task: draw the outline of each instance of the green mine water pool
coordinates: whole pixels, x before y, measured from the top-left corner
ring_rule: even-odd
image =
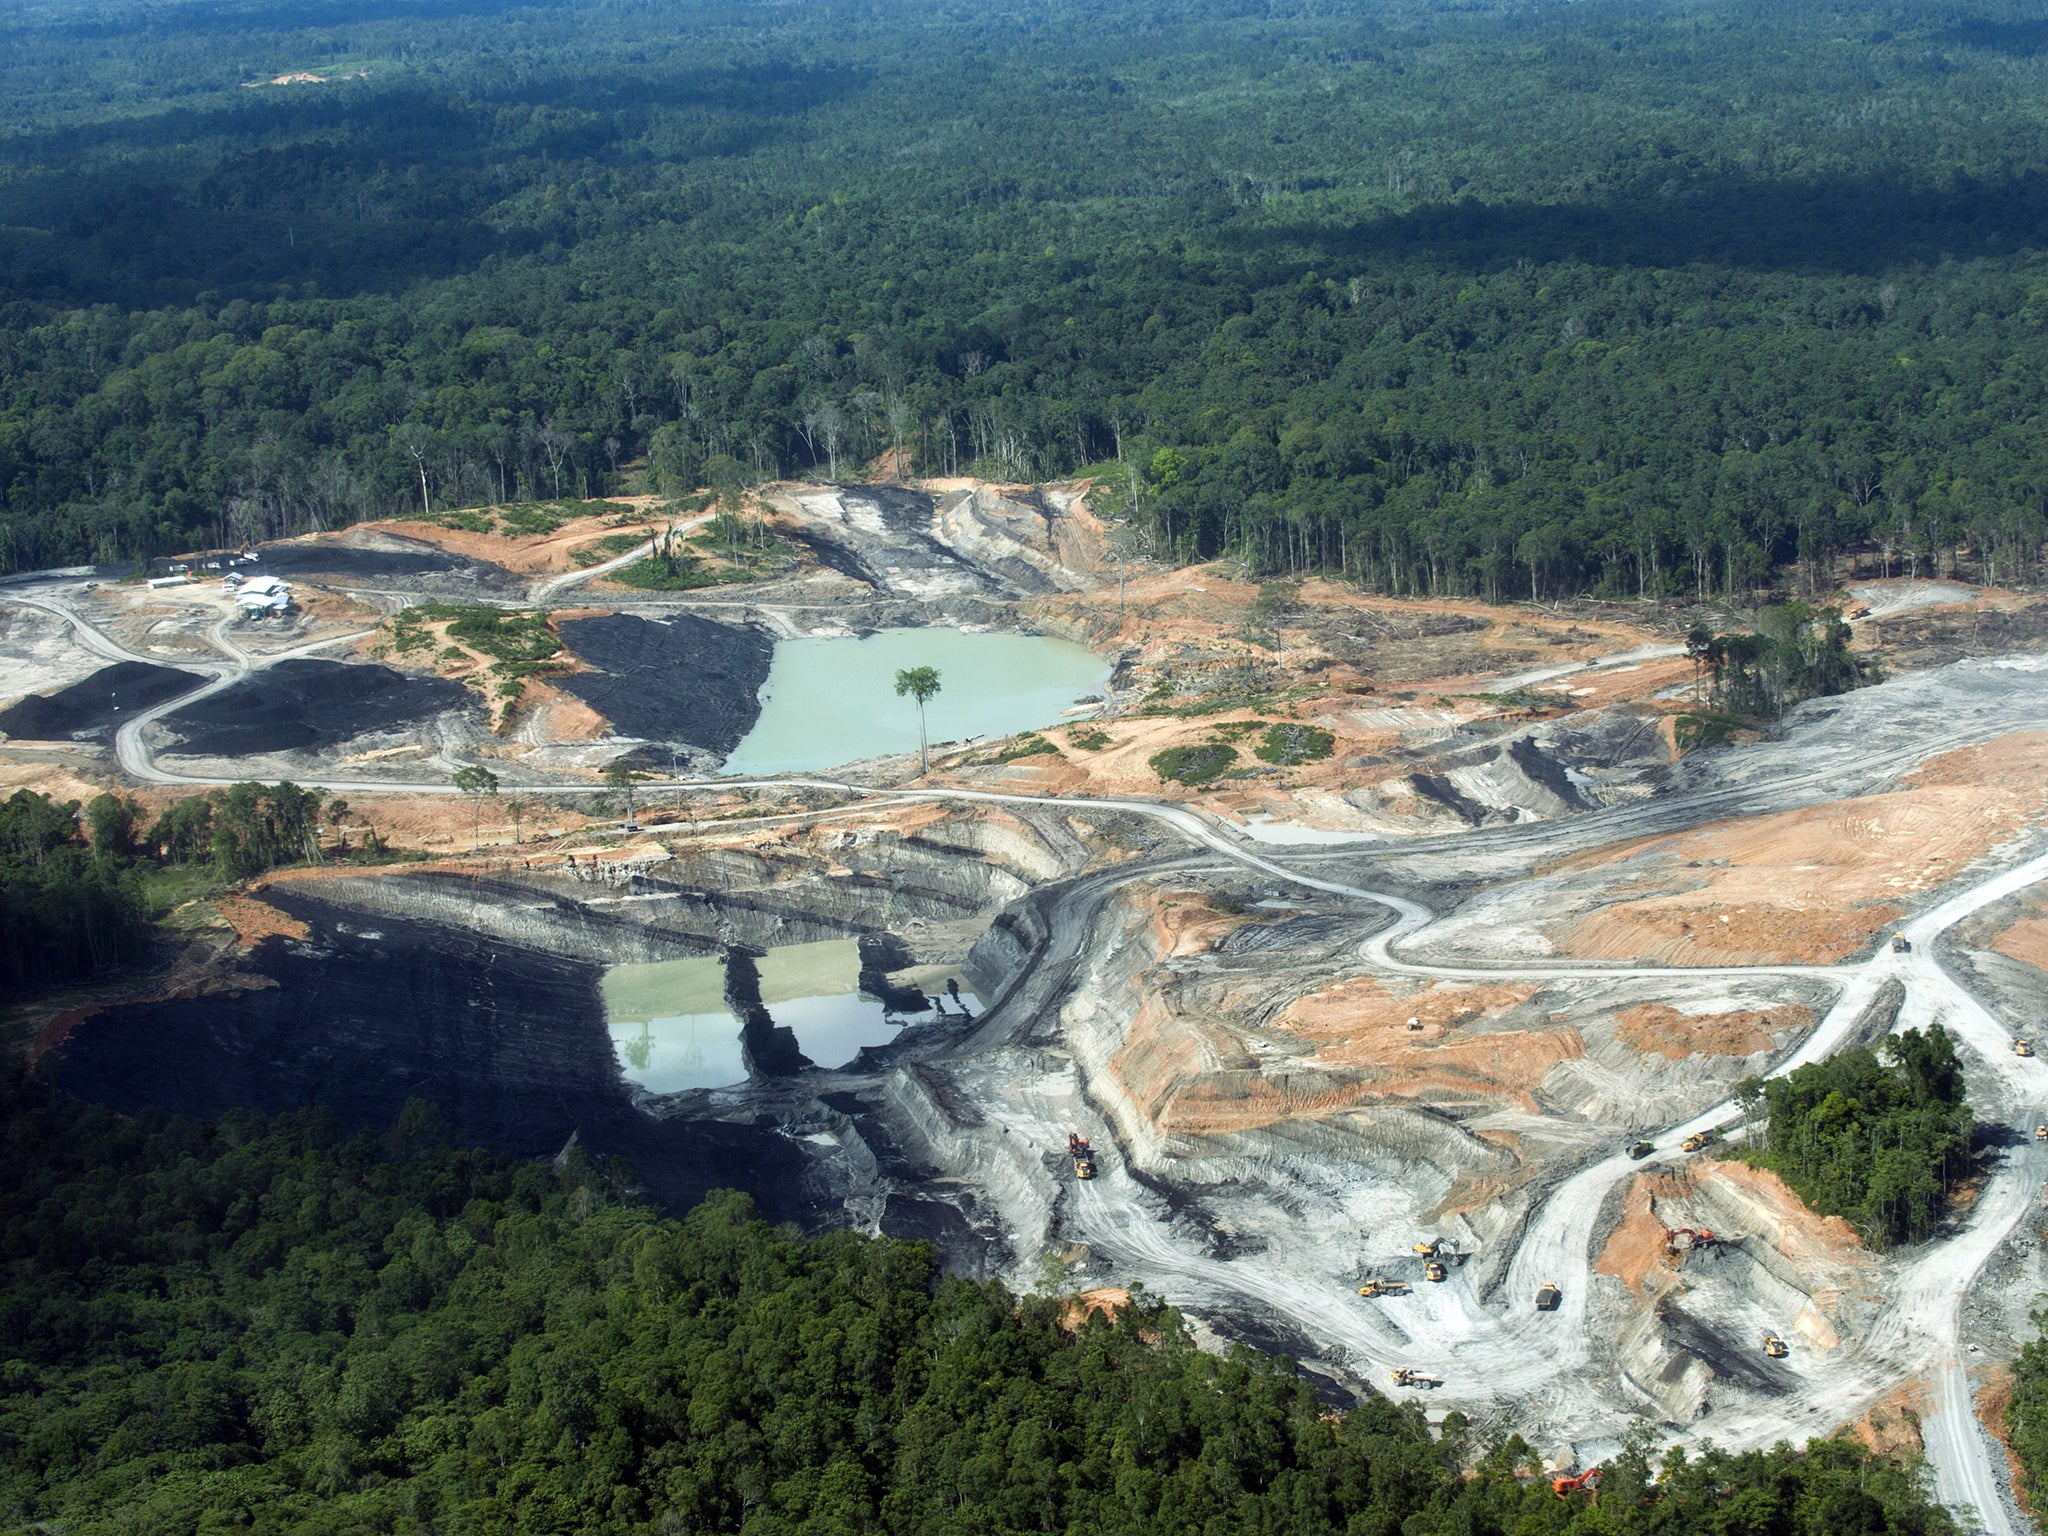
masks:
[[[762,694],[762,714],[723,768],[727,775],[757,775],[821,769],[856,760],[918,749],[918,715],[913,701],[894,695],[897,671],[928,665],[940,672],[941,692],[925,708],[932,743],[998,736],[1056,723],[1062,711],[1105,688],[1111,668],[1104,659],[1075,644],[1053,638],[1007,634],[971,634],[948,628],[886,630],[870,636],[786,640],[778,643]]]
[[[672,961],[618,965],[607,969],[601,982],[611,1040],[625,1078],[655,1093],[734,1086],[747,1080],[738,1020],[724,1003],[725,965],[713,956]],[[775,947],[757,962],[762,1000],[775,1025],[791,1028],[801,1052],[820,1068],[846,1067],[864,1046],[887,1044],[909,1020],[858,991],[859,957],[856,941],[844,939]],[[950,1002],[944,1011],[959,1017],[964,1005]],[[968,991],[966,1007],[978,1012],[978,1000]],[[935,977],[922,983],[940,991],[943,984]]]

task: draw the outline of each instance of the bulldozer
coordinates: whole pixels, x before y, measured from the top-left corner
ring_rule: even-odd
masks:
[[[1552,1481],[1553,1493],[1560,1497],[1565,1497],[1575,1492],[1596,1490],[1603,1473],[1603,1468],[1597,1465],[1581,1473],[1554,1477]]]
[[[1536,1291],[1535,1304],[1537,1310],[1546,1312],[1556,1310],[1560,1304],[1562,1295],[1561,1288],[1554,1282],[1546,1282]]]
[[[1447,1268],[1441,1260],[1433,1258],[1426,1262],[1424,1272],[1426,1280],[1433,1283],[1443,1282],[1447,1277]]]
[[[1076,1177],[1081,1180],[1092,1180],[1096,1174],[1096,1166],[1089,1139],[1070,1132],[1068,1152],[1073,1164]]]
[[[1364,1285],[1358,1288],[1357,1295],[1370,1299],[1407,1293],[1409,1286],[1405,1282],[1375,1277],[1368,1279]]]
[[[1767,1358],[1778,1359],[1785,1358],[1789,1353],[1789,1348],[1782,1338],[1772,1333],[1766,1333],[1763,1339],[1763,1348]]]
[[[1651,1154],[1655,1149],[1654,1143],[1645,1139],[1637,1139],[1624,1145],[1624,1149],[1629,1157],[1634,1160],[1640,1160]]]

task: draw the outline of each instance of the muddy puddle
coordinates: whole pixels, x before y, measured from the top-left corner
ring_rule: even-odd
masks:
[[[608,1030],[621,1071],[628,1081],[659,1094],[739,1085],[748,1078],[740,1018],[729,1003],[726,963],[714,956],[611,966],[601,980]],[[952,996],[941,978],[917,976],[911,988],[885,1002],[862,990],[860,945],[851,938],[772,947],[754,961],[761,1003],[776,1028],[792,1033],[797,1050],[814,1066],[832,1071],[852,1065],[862,1049],[889,1044],[907,1023],[945,1015],[962,1019],[979,1011],[979,999],[967,988]],[[923,1000],[925,985],[938,995]]]
[[[761,695],[761,716],[724,765],[727,775],[752,775],[821,769],[856,760],[918,750],[919,724],[915,705],[894,693],[897,671],[928,666],[940,672],[941,690],[925,709],[932,743],[967,741],[1052,725],[1081,700],[1104,692],[1110,664],[1081,646],[1048,637],[961,631],[939,627],[883,631],[873,635],[789,640],[779,642]]]

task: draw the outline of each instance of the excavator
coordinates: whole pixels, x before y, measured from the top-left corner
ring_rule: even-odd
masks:
[[[1409,1286],[1404,1282],[1376,1277],[1371,1277],[1358,1290],[1357,1295],[1371,1299],[1408,1293]]]
[[[1603,1468],[1597,1465],[1577,1474],[1554,1477],[1552,1481],[1553,1492],[1561,1498],[1577,1492],[1596,1490],[1603,1474]]]
[[[1438,1237],[1418,1241],[1413,1244],[1413,1252],[1419,1256],[1426,1258],[1433,1258],[1438,1256],[1445,1246],[1443,1238]]]
[[[1090,1180],[1096,1176],[1096,1165],[1088,1139],[1070,1132],[1068,1148],[1068,1153],[1073,1163],[1076,1177],[1081,1180]]]
[[[1394,1386],[1401,1387],[1435,1388],[1442,1385],[1442,1378],[1410,1367],[1403,1366],[1392,1369],[1391,1376]]]
[[[1727,1240],[1710,1229],[1681,1228],[1667,1229],[1665,1250],[1668,1257],[1675,1257],[1680,1253],[1717,1245]],[[1687,1240],[1681,1244],[1681,1237]]]
[[[1763,1339],[1763,1348],[1767,1358],[1778,1359],[1786,1358],[1789,1352],[1789,1348],[1783,1339],[1773,1333],[1766,1333]]]

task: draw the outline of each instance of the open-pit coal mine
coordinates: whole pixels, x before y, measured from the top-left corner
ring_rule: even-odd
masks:
[[[193,1116],[325,1106],[349,1129],[388,1129],[409,1098],[430,1100],[454,1132],[513,1156],[553,1157],[573,1138],[592,1155],[624,1159],[647,1195],[679,1211],[717,1187],[745,1189],[772,1218],[820,1228],[852,1224],[934,1241],[955,1270],[986,1275],[1004,1258],[1000,1238],[965,1188],[937,1189],[930,1159],[902,1135],[899,1079],[922,1054],[961,1043],[1013,967],[1017,920],[998,913],[1029,888],[1022,869],[1051,874],[1079,855],[1017,823],[995,825],[918,806],[898,829],[822,830],[810,841],[620,862],[539,858],[479,876],[420,870],[285,880],[262,890],[274,929],[224,971],[166,997],[104,1009],[70,1031],[52,1060],[65,1089],[125,1111],[152,1105]]]

